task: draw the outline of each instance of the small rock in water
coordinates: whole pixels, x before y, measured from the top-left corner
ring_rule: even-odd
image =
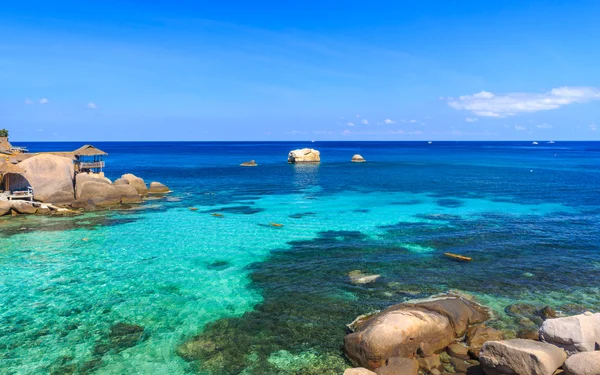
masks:
[[[139,342],[143,339],[144,335],[144,329],[142,326],[120,322],[112,326],[110,330],[109,337],[111,347],[119,351],[123,350],[127,348],[135,346]]]
[[[199,209],[195,207],[189,207],[189,210],[193,211],[197,211]]]
[[[533,273],[527,272],[523,274],[523,276],[528,277],[535,277],[535,275]]]
[[[255,160],[249,160],[251,161],[244,162],[241,164],[240,165],[240,166],[247,167],[253,167],[257,166],[257,162],[256,164]]]
[[[222,214],[216,213],[212,213],[211,216],[218,217],[224,217],[224,215]]]
[[[359,285],[366,284],[373,282],[380,278],[380,275],[377,274],[373,275],[364,274],[362,271],[358,270],[353,270],[355,271],[351,271],[348,275],[350,279],[351,283]]]
[[[85,241],[89,241],[89,238],[83,238],[80,240]]]
[[[361,156],[362,155],[356,154],[352,157],[351,161],[357,163],[363,162],[367,161]]]
[[[283,227],[283,224],[274,223],[270,223],[270,226],[275,227]]]

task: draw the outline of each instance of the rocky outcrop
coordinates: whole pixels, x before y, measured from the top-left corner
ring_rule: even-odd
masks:
[[[470,328],[467,332],[467,343],[469,347],[468,353],[474,358],[478,358],[480,352],[485,342],[490,341],[498,341],[503,339],[503,335],[502,332],[484,325],[480,325]]]
[[[149,193],[152,194],[163,194],[167,193],[171,191],[168,187],[163,184],[159,182],[152,182],[150,185],[149,189]]]
[[[116,185],[129,185],[129,181],[128,180],[123,178],[118,178],[120,179],[115,180],[113,184]]]
[[[442,296],[434,299],[412,303],[405,303],[393,306],[379,313],[367,318],[359,319],[349,326],[355,331],[344,338],[344,347],[346,355],[354,364],[371,369],[376,369],[386,365],[388,359],[398,357],[411,359],[416,357],[425,358],[430,357],[444,349],[458,338],[464,335],[469,325],[481,323],[487,320],[489,316],[486,309],[472,302],[460,297],[452,296]]]
[[[257,164],[255,160],[251,160],[247,162],[243,162],[243,163],[239,165],[241,166],[246,167],[253,167],[257,166]]]
[[[600,343],[600,313],[594,314],[587,312],[583,314],[563,318],[549,319],[544,321],[540,329],[540,339],[545,342],[564,348],[570,354],[574,354],[578,352],[594,351]]]
[[[20,214],[34,214],[36,213],[38,209],[37,208],[32,202],[20,200],[13,200],[11,201],[10,202],[10,207],[16,212]]]
[[[367,161],[361,156],[362,155],[356,154],[352,157],[351,162],[352,162],[358,163],[365,162]]]
[[[121,179],[125,180],[138,191],[138,194],[143,195],[147,195],[149,190],[148,189],[143,179],[136,176],[132,174],[125,174],[123,175],[122,175]]]
[[[565,362],[567,355],[564,350],[550,344],[528,340],[520,339],[512,339],[514,340],[496,341],[489,341],[484,344],[479,356],[479,360],[482,368],[487,375],[519,375],[523,374],[552,375]]]
[[[600,374],[600,351],[594,351],[592,352],[586,352],[580,353],[573,355],[567,359],[563,366],[563,368],[565,375],[596,375]]]
[[[77,192],[78,196],[77,200],[74,204],[74,207],[86,208],[115,206],[121,203],[121,195],[117,189],[112,185],[103,181],[88,180],[77,187]]]
[[[85,183],[91,181],[97,183],[101,183],[110,185],[111,184],[110,180],[98,174],[90,173],[78,173],[75,178],[75,198],[80,200]]]
[[[304,148],[306,149],[299,149],[291,151],[288,156],[288,163],[320,163],[320,152],[314,149]]]
[[[74,174],[74,170],[73,163],[71,159],[49,154],[41,154],[29,158],[17,165],[24,170],[24,176],[28,184],[34,189],[34,199],[38,201],[64,205],[70,204],[75,198],[74,186],[73,182]]]
[[[0,216],[2,216],[10,213],[11,207],[10,202],[6,201],[0,201]]]
[[[123,184],[119,185],[112,185],[121,196],[121,203],[126,204],[136,204],[142,202],[142,198],[134,187],[128,184]]]
[[[394,357],[389,359],[388,359],[385,365],[375,370],[376,375],[418,375],[419,365],[418,360],[399,357]]]

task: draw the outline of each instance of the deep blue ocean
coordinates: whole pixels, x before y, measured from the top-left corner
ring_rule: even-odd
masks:
[[[152,200],[132,209],[88,214],[74,218],[18,217],[0,220],[0,374],[341,374],[347,366],[341,348],[347,324],[357,316],[407,300],[450,291],[471,295],[494,310],[493,325],[513,337],[538,326],[534,310],[548,305],[565,314],[600,309],[600,142],[446,142],[188,142],[164,143],[96,142],[97,147],[107,152],[105,173],[112,181],[126,172],[168,185],[173,191],[167,198]],[[307,146],[321,151],[320,165],[287,165],[288,151]],[[83,143],[13,142],[32,151],[71,151]],[[352,271],[381,276],[375,283],[354,285],[348,276]],[[469,264],[453,261],[443,256],[446,251],[474,258]],[[241,168],[238,164],[253,159],[259,164],[254,168]],[[350,163],[351,156],[361,153],[367,163]]]

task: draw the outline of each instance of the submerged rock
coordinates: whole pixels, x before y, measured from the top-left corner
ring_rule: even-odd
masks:
[[[380,275],[376,274],[372,275],[365,274],[361,271],[359,270],[356,270],[349,272],[348,276],[349,276],[351,283],[356,284],[358,285],[371,283],[375,281],[380,278]]]
[[[149,189],[149,193],[152,194],[163,194],[167,193],[171,191],[167,186],[159,182],[151,182]]]
[[[356,154],[352,157],[351,161],[356,163],[365,162],[367,161],[361,156],[362,155]]]
[[[64,205],[68,205],[75,199],[75,195],[73,183],[74,175],[74,167],[71,159],[50,154],[39,154],[19,163],[19,167],[23,169],[25,180],[23,184],[33,187],[34,193],[34,199],[38,201]],[[28,186],[20,186],[20,188],[24,188]]]
[[[305,148],[303,149],[299,149],[291,151],[288,156],[288,163],[320,163],[320,152],[314,149]]]
[[[588,352],[580,353],[573,355],[567,359],[563,366],[563,368],[565,375],[596,375],[600,374],[600,351],[594,351],[592,352]]]
[[[136,176],[132,174],[125,174],[121,176],[121,179],[117,180],[120,184],[124,183],[119,180],[125,180],[138,191],[138,194],[143,195],[147,195],[149,190],[148,189],[143,179]]]
[[[563,318],[549,319],[543,322],[542,326],[539,331],[541,340],[560,347],[566,350],[570,354],[574,354],[578,352],[595,351],[600,340],[600,313],[593,314],[588,312],[583,314]]]
[[[255,160],[251,160],[247,162],[243,162],[243,163],[239,165],[241,166],[246,167],[253,167],[257,166],[257,164]]]
[[[565,362],[567,355],[564,350],[550,344],[528,340],[520,339],[512,339],[514,340],[496,341],[488,341],[483,346],[479,356],[479,360],[484,371],[488,375],[532,374],[543,375],[552,375]]]
[[[109,339],[111,346],[111,348],[120,351],[134,346],[144,338],[144,329],[142,326],[119,322],[121,323],[117,323],[110,328]]]

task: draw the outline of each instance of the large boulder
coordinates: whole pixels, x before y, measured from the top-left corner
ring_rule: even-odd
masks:
[[[138,194],[143,195],[147,195],[148,193],[148,189],[143,179],[136,176],[132,174],[125,174],[123,175],[122,175],[121,179],[125,180],[138,191]]]
[[[6,215],[6,214],[10,213],[11,207],[10,202],[6,201],[0,201],[0,216]]]
[[[78,173],[75,177],[75,195],[76,199],[80,199],[83,186],[86,182],[90,181],[102,183],[107,184],[111,184],[110,180],[99,174],[91,173]]]
[[[595,351],[591,352],[585,352],[576,354],[569,357],[564,364],[563,368],[565,375],[596,375],[600,374],[600,351]]]
[[[364,368],[349,368],[344,371],[343,375],[377,375],[376,373]]]
[[[56,204],[69,204],[74,200],[75,196],[73,180],[74,176],[74,167],[71,159],[50,154],[39,154],[21,162],[18,166],[24,170],[24,176],[28,183],[34,189],[34,200]]]
[[[405,303],[393,306],[368,318],[359,320],[349,326],[355,331],[344,338],[344,348],[347,356],[355,364],[372,369],[384,366],[387,359],[395,357],[414,358],[417,354],[422,357],[428,357],[444,349],[458,337],[462,336],[466,330],[468,324],[480,323],[488,319],[488,315],[486,310],[472,302],[459,297],[443,297],[435,299],[414,303]]]
[[[600,313],[593,314],[588,312],[583,314],[563,318],[549,319],[544,321],[539,331],[541,340],[555,345],[565,349],[570,354],[574,354],[578,352],[594,351],[600,343]]]
[[[79,196],[77,200],[78,204],[84,202],[88,205],[99,207],[106,207],[120,204],[121,200],[121,195],[114,186],[103,181],[97,181],[91,180],[83,183],[78,189],[78,194]]]
[[[32,203],[28,201],[18,200],[11,200],[10,203],[11,208],[16,212],[20,214],[35,214],[37,211],[37,207],[35,207]]]
[[[134,187],[128,184],[114,185],[113,186],[121,196],[121,203],[125,204],[140,203],[142,202],[142,198]]]
[[[536,341],[520,339],[513,339],[502,341],[489,341],[484,344],[480,353],[479,360],[484,371],[488,375],[522,375],[526,374],[537,375],[552,375],[565,362],[567,355],[565,351],[551,344]]]
[[[398,357],[394,357],[389,359],[384,366],[380,367],[375,370],[376,375],[418,375],[419,365],[416,359],[411,359]]]
[[[502,332],[490,327],[486,327],[485,325],[478,325],[470,328],[467,332],[467,343],[469,347],[468,353],[472,356],[477,358],[485,342],[490,341],[498,341],[504,339]]]
[[[159,182],[152,182],[150,185],[149,189],[149,193],[152,194],[163,194],[167,193],[171,191],[168,187],[163,184]]]
[[[299,149],[290,151],[288,158],[288,163],[316,163],[320,162],[320,152],[314,149],[305,148],[303,149]]]

